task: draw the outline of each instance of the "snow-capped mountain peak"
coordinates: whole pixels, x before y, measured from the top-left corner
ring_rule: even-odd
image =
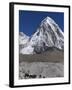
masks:
[[[27,53],[26,54],[40,53],[47,50],[52,47],[62,50],[63,50],[64,46],[64,35],[58,24],[51,18],[47,16],[44,20],[42,20],[40,25],[37,29],[37,30],[31,37],[28,43],[27,42],[27,46],[28,47],[24,48],[23,47],[22,54],[25,54],[26,50],[27,50],[27,52],[29,51],[31,53]]]
[[[41,26],[45,24],[45,25],[50,26],[51,26],[52,30],[54,31],[60,31],[60,32],[63,36],[63,33],[58,24],[51,18],[47,16],[43,21],[42,19]],[[50,30],[50,29],[49,28],[49,30]],[[58,30],[58,29],[59,29],[60,30]]]

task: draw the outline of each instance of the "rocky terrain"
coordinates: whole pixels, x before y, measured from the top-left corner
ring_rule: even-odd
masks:
[[[63,77],[64,75],[64,64],[63,63],[59,63],[45,62],[21,62],[20,65],[19,70],[20,74],[19,72],[19,78],[22,79],[30,79],[33,78],[31,79],[36,78],[46,78],[59,77]]]

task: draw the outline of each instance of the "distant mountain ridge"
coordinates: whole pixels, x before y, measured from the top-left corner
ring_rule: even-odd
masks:
[[[42,20],[38,28],[37,27],[37,31],[30,37],[27,36],[22,32],[19,33],[19,38],[20,52],[22,54],[36,54],[44,52],[50,50],[50,49],[54,50],[54,48],[58,49],[59,50],[64,50],[64,34],[58,25],[52,18],[48,17],[47,17],[43,20]]]

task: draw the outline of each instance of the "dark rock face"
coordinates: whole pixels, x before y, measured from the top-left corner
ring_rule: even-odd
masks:
[[[25,73],[24,78],[36,78],[36,75],[31,75],[27,73]]]
[[[36,78],[36,75],[29,75],[29,78]]]
[[[46,44],[43,43],[43,46],[34,46],[34,52],[37,54],[39,54],[48,50],[48,47],[44,45]]]

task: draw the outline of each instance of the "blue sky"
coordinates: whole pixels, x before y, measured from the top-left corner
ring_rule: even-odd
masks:
[[[19,13],[19,30],[20,32],[24,32],[26,35],[31,36],[37,29],[40,24],[41,21],[48,16],[52,18],[53,20],[54,18],[54,20],[59,26],[62,30],[64,33],[64,13],[58,12],[48,12],[34,11],[28,11],[20,10]]]

